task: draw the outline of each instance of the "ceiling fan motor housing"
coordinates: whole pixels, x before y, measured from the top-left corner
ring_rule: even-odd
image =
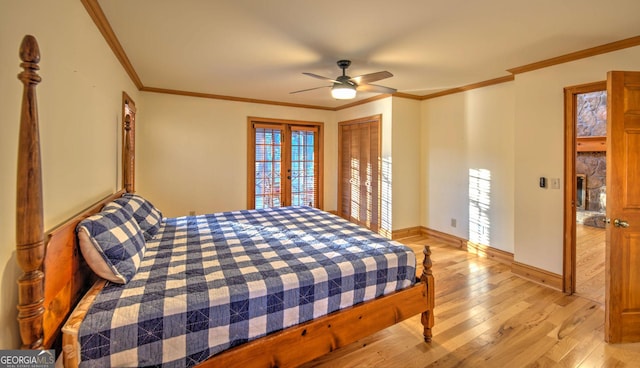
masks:
[[[351,79],[350,77],[346,75],[343,75],[336,78],[337,82],[339,82],[339,84],[356,86],[355,82],[351,81]]]
[[[349,67],[351,63],[351,61],[349,60],[340,60],[336,62],[338,63],[337,64],[342,70],[343,68],[343,75],[344,73],[345,69]]]
[[[342,76],[337,77],[336,80],[340,83],[344,85],[347,85],[355,87],[356,83],[352,81],[350,77],[346,75],[346,69],[350,66],[351,62],[350,60],[339,60],[338,62],[337,60],[337,64],[342,70]],[[335,86],[337,84],[334,84],[334,88]]]

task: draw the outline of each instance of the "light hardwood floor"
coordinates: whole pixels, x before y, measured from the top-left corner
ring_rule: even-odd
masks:
[[[577,223],[576,232],[576,294],[583,297],[596,301],[603,305],[605,301],[605,229],[586,226]]]
[[[419,315],[407,320],[309,363],[303,367],[496,367],[504,368],[523,367],[640,367],[640,344],[606,345],[603,340],[604,311],[602,305],[589,299],[577,296],[567,296],[559,292],[525,280],[511,273],[509,267],[491,260],[477,257],[430,239],[415,238],[400,240],[415,250],[421,260],[422,244],[431,244],[434,274],[436,282],[435,321],[433,343],[423,343]]]

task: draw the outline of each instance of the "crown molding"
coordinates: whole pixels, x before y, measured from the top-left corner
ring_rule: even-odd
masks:
[[[365,104],[374,101],[387,98],[388,97],[395,96],[395,94],[382,94],[375,96],[365,99],[357,101],[334,108],[332,110],[337,111],[356,106]]]
[[[438,92],[422,96],[420,100],[425,100],[434,98],[466,91],[479,88],[502,83],[509,82],[515,80],[514,75],[510,75],[506,76],[492,79],[463,86],[445,90]]]
[[[556,57],[509,69],[507,71],[513,74],[520,74],[543,68],[565,63],[581,59],[615,51],[640,45],[640,36],[637,36],[625,39],[594,47],[570,53]]]
[[[299,104],[266,100],[255,99],[213,94],[197,92],[151,87],[143,86],[139,91],[169,94],[187,96],[222,100],[251,103],[283,106],[301,108],[305,108],[325,110],[336,110],[336,108],[312,105]]]
[[[97,0],[80,0],[83,5],[92,19],[117,58],[120,62],[132,81],[139,90],[143,88],[143,84],[128,58],[122,46],[116,36]]]
[[[145,86],[132,65],[97,0],[80,0],[108,44],[136,87],[141,91],[179,95],[223,100],[282,106],[336,111],[364,104],[391,96],[416,100],[426,100],[497,84],[513,81],[515,75],[584,58],[619,50],[640,45],[640,36],[633,37],[586,49],[552,58],[513,68],[507,70],[511,75],[496,78],[421,96],[417,95],[399,92],[392,94],[383,94],[337,107],[331,107],[300,104],[229,96]]]
[[[394,97],[405,98],[409,99],[420,100],[424,99],[423,96],[413,94],[398,92],[397,92],[392,95]]]

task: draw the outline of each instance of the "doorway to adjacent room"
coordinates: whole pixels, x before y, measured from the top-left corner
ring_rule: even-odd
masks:
[[[564,292],[575,293],[604,305],[605,301],[605,251],[606,241],[605,237],[606,203],[606,168],[607,100],[606,81],[565,88],[565,134],[566,138],[565,169],[565,196],[570,199],[569,208],[565,208],[565,253]]]

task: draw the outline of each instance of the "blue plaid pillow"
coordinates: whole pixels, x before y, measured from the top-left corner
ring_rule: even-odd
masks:
[[[77,229],[81,251],[87,263],[97,275],[116,283],[124,284],[131,280],[135,274],[145,253],[146,246],[142,231],[129,210],[121,205],[112,202],[99,213],[82,220],[78,225]]]
[[[114,202],[119,204],[128,209],[133,213],[133,216],[142,230],[146,240],[152,239],[158,231],[162,222],[162,213],[150,202],[144,198],[138,195],[130,193],[125,193],[122,197],[115,199]]]

